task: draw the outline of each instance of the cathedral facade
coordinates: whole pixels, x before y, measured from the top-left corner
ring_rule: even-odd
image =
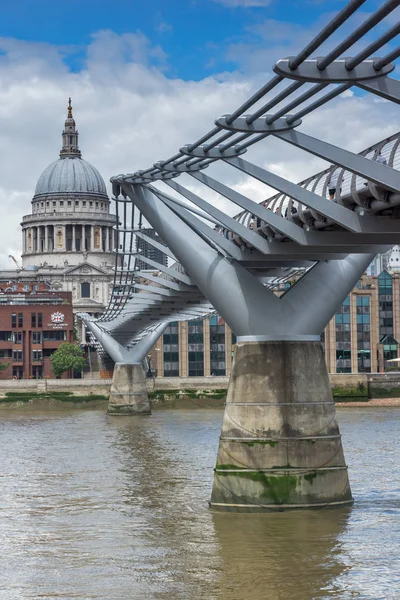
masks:
[[[79,135],[73,115],[70,99],[62,137],[62,147],[58,159],[50,164],[39,177],[32,201],[32,212],[22,218],[22,266],[18,264],[17,270],[0,272],[0,286],[8,281],[23,282],[28,288],[38,281],[48,283],[49,289],[72,292],[74,312],[87,312],[94,315],[102,313],[107,306],[114,279],[115,250],[117,243],[116,216],[110,213],[110,204],[104,180],[96,168],[82,158],[78,143]]]

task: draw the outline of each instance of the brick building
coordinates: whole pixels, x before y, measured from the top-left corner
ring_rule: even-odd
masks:
[[[6,369],[0,371],[0,379],[22,378],[27,379],[33,378],[54,377],[51,366],[50,358],[53,352],[64,342],[72,342],[74,338],[74,333],[72,305],[72,292],[50,291],[45,283],[18,282],[10,282],[0,288],[0,363],[9,365]]]

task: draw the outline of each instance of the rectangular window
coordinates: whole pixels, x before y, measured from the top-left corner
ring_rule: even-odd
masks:
[[[18,313],[18,327],[21,328],[23,327],[23,313]]]
[[[63,206],[64,205],[64,201],[60,201],[60,206]]]
[[[42,361],[42,350],[33,350],[32,353],[32,361],[35,362]]]
[[[193,320],[188,322],[188,364],[189,376],[204,376],[204,351],[203,322],[202,320]]]
[[[22,379],[23,377],[23,368],[21,367],[13,367],[13,378],[16,379]]]
[[[17,326],[17,315],[16,313],[12,313],[11,318],[11,324],[12,328],[16,328]]]
[[[32,369],[32,378],[36,379],[40,379],[43,378],[43,368],[40,366],[33,366]]]
[[[33,312],[31,314],[31,326],[32,328],[36,328],[36,314],[37,313]]]
[[[32,343],[35,344],[40,344],[42,340],[42,336],[41,332],[32,332]]]
[[[70,206],[72,205],[72,201],[68,201],[67,203],[69,207]]]
[[[13,360],[16,362],[22,362],[23,360],[23,355],[22,350],[14,350],[13,353]]]
[[[54,208],[56,205],[56,201],[53,201],[52,204]]]
[[[13,343],[18,344],[22,344],[23,338],[23,332],[14,332],[13,335]]]
[[[68,332],[64,331],[54,330],[55,331],[49,330],[51,331],[43,331],[43,341],[65,341],[66,339],[66,333]]]
[[[43,325],[43,316],[41,312],[40,311],[37,315],[38,319],[37,318],[38,325],[37,325],[40,329]]]
[[[178,327],[178,322],[172,322],[166,329],[163,336],[163,348],[164,370],[164,377],[179,377],[179,350]]]
[[[10,331],[0,331],[0,341],[11,341],[12,339],[12,332]]]
[[[0,358],[11,358],[12,356],[12,349],[7,349],[3,350],[0,350]]]

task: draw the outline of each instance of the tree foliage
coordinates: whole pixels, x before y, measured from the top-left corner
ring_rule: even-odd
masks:
[[[78,346],[72,343],[62,343],[59,347],[51,356],[52,369],[57,379],[65,372],[69,370],[78,371],[82,371],[86,364],[86,361],[82,349]]]
[[[0,371],[6,370],[10,365],[10,362],[5,362],[7,363],[0,363]]]

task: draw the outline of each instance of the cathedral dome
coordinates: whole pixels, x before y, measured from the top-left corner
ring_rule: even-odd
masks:
[[[42,173],[37,183],[34,196],[70,193],[74,193],[106,196],[107,192],[105,182],[97,169],[88,162],[77,156],[65,156],[50,164]]]

